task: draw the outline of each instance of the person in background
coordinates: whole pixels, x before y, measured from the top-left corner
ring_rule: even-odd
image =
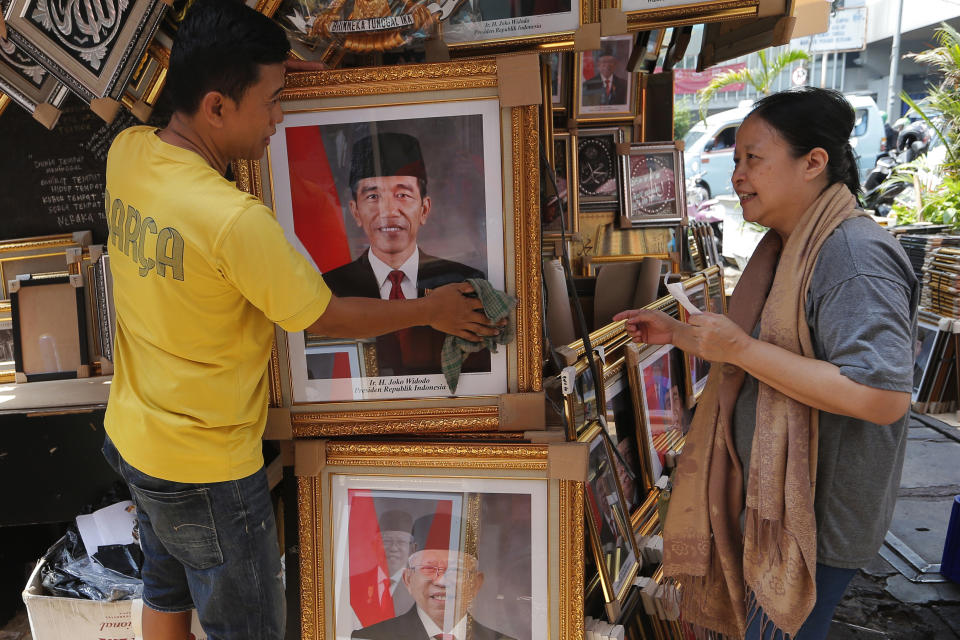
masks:
[[[797,640],[825,639],[834,609],[858,568],[867,564],[879,550],[893,514],[905,450],[919,286],[901,246],[858,207],[859,178],[849,139],[855,112],[839,92],[807,87],[771,95],[757,102],[737,133],[732,181],[746,220],[769,227],[733,294],[728,316],[704,312],[683,324],[661,313],[635,309],[618,314],[635,340],[653,344],[670,343],[714,363],[679,462],[664,532],[666,575],[684,578],[682,610],[687,619],[712,631],[753,640],[784,632]]]
[[[366,337],[424,324],[475,341],[500,329],[489,326],[467,283],[437,288],[430,297],[401,301],[333,297],[320,274],[287,241],[269,209],[224,177],[233,159],[260,159],[283,116],[280,106],[289,44],[282,28],[260,13],[234,0],[198,0],[188,11],[173,46],[165,91],[174,111],[165,128],[131,127],[117,136],[107,157],[106,203],[116,315],[115,370],[105,420],[104,456],[126,481],[136,505],[143,553],[143,637],[147,640],[187,640],[193,607],[210,640],[277,640],[284,637],[285,615],[280,554],[261,445],[268,405],[268,364],[276,322],[287,331],[309,330],[329,336]]]

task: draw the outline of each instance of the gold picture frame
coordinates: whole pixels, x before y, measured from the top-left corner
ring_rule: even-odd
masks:
[[[561,227],[561,219],[559,205],[555,202],[549,200],[543,208],[542,219],[542,232],[544,240],[560,238],[565,233],[568,237],[577,232],[577,213],[578,203],[576,185],[572,178],[576,173],[576,155],[573,151],[571,134],[567,132],[554,132],[553,137],[553,163],[559,194],[555,197],[563,203],[563,216],[562,221],[566,228]],[[547,180],[547,193],[553,193],[552,184]]]
[[[706,383],[710,368],[710,363],[694,355],[684,353],[684,372],[686,384],[686,406],[691,409],[696,403],[702,393]],[[710,311],[709,305],[708,284],[706,277],[702,273],[681,282],[683,289],[689,300],[698,310],[705,312]],[[686,323],[690,313],[680,304],[680,321]]]
[[[708,294],[708,308],[711,313],[722,314],[726,314],[728,310],[728,303],[725,291],[725,286],[723,270],[720,265],[714,265],[703,271],[703,274],[707,282]]]
[[[14,337],[13,333],[11,303],[8,301],[0,301],[0,383],[10,383],[15,381],[15,370]]]
[[[66,233],[5,240],[0,241],[0,301],[9,301],[8,283],[19,276],[31,274],[63,272],[68,270],[67,254],[68,249],[86,247],[91,241],[91,232]]]
[[[299,460],[321,456],[324,465],[298,479],[300,558],[301,637],[307,640],[349,636],[353,629],[391,620],[398,623],[403,614],[371,612],[349,596],[369,572],[371,559],[381,557],[369,548],[382,540],[380,530],[398,530],[400,526],[382,524],[389,510],[393,523],[403,521],[403,531],[411,524],[412,539],[419,541],[418,524],[429,521],[432,535],[441,514],[447,514],[442,537],[452,551],[473,556],[475,569],[485,573],[485,584],[500,587],[476,592],[470,603],[470,623],[495,627],[513,637],[579,639],[583,634],[584,483],[550,478],[548,461],[550,445],[462,443],[366,443],[331,441],[297,443]],[[490,504],[510,505],[519,516],[491,516]],[[392,569],[390,557],[378,562]],[[417,599],[414,583],[408,596]],[[425,552],[430,545],[413,547]],[[403,575],[419,570],[406,568]]]
[[[545,51],[560,50],[572,50],[577,30],[583,25],[599,21],[599,2],[595,0],[568,0],[569,8],[557,7],[558,11],[545,11],[538,14],[506,17],[501,14],[491,17],[480,15],[478,20],[471,19],[470,12],[479,2],[481,9],[494,5],[500,5],[502,10],[508,10],[509,3],[495,2],[488,0],[464,0],[457,2],[450,0],[449,4],[457,4],[452,13],[443,16],[439,31],[440,36],[449,47],[451,55],[459,57],[488,55],[501,52],[539,50]],[[561,1],[557,5],[567,4]]]
[[[612,0],[612,6],[620,8],[626,13],[628,31],[641,31],[661,27],[673,27],[756,16],[760,0],[670,0],[662,1],[640,0]]]
[[[633,52],[634,36],[624,34],[601,38],[601,48],[593,51],[578,52],[575,57],[571,110],[572,118],[579,123],[590,123],[634,120],[639,113],[639,89],[638,76],[630,72],[627,66]]]
[[[295,231],[286,142],[290,128],[321,129],[330,121],[341,127],[371,122],[412,123],[428,118],[459,117],[464,114],[483,124],[480,146],[485,167],[492,167],[481,178],[487,205],[484,209],[488,275],[490,282],[519,299],[515,315],[518,338],[491,361],[492,382],[480,391],[471,391],[469,373],[463,375],[455,398],[435,381],[443,376],[431,374],[431,387],[412,396],[362,388],[358,395],[351,384],[348,396],[323,397],[321,384],[311,387],[303,358],[303,335],[279,332],[271,373],[271,402],[276,406],[292,406],[294,436],[339,436],[373,434],[463,432],[496,430],[500,425],[500,395],[541,391],[541,340],[538,106],[500,107],[496,59],[444,63],[289,74],[281,100],[286,117],[275,134],[266,157],[260,161],[235,163],[237,186],[263,199],[273,210],[292,243],[308,253]],[[430,174],[431,149],[424,152]],[[434,190],[434,206],[439,197]]]
[[[630,515],[625,511],[622,491],[614,467],[614,455],[600,423],[596,423],[580,437],[579,441],[587,444],[589,451],[588,478],[584,488],[586,517],[591,549],[598,568],[608,619],[612,623],[619,619],[620,612],[633,585],[633,581],[640,569],[640,556],[630,524]]]

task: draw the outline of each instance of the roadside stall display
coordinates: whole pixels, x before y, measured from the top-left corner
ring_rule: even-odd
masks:
[[[418,259],[418,281],[390,298],[423,296],[451,281],[484,280],[515,303],[507,315],[514,340],[465,358],[452,387],[442,356],[446,335],[420,326],[382,337],[346,339],[277,329],[266,373],[270,389],[266,439],[282,442],[280,467],[293,465],[296,506],[277,497],[278,512],[295,510],[296,530],[280,533],[300,551],[288,588],[299,600],[301,638],[400,637],[413,621],[424,583],[455,578],[457,596],[426,604],[441,626],[464,613],[469,630],[524,640],[574,640],[584,636],[586,616],[628,626],[627,637],[686,637],[691,628],[671,617],[670,599],[680,587],[663,577],[661,523],[671,473],[709,367],[674,347],[633,343],[623,322],[577,328],[582,338],[550,350],[544,335],[541,258],[568,252],[573,268],[568,293],[589,289],[604,266],[656,258],[655,276],[684,272],[683,291],[701,311],[726,312],[721,266],[689,274],[682,150],[678,143],[645,141],[644,117],[658,107],[648,81],[666,61],[670,27],[756,14],[757,0],[666,1],[598,0],[245,0],[286,29],[298,61],[325,63],[324,70],[301,71],[292,63],[280,101],[284,115],[262,159],[233,162],[228,177],[269,206],[292,246],[316,266],[337,296],[382,297],[371,276],[385,238],[372,223],[371,184],[403,184],[418,206],[409,238]],[[109,121],[105,97],[127,108],[104,137],[154,116],[168,72],[170,48],[188,2],[100,3],[104,16],[78,8],[82,21],[66,32],[51,0],[2,0],[9,35],[0,42],[0,89],[20,108],[54,117],[71,91]],[[0,242],[0,382],[17,392],[90,375],[109,391],[116,328],[108,252],[89,237],[63,233]],[[646,306],[686,322],[688,312],[669,294]],[[601,12],[618,9],[623,25],[601,28]],[[382,577],[401,574],[404,589],[383,586]],[[545,417],[544,400],[554,401],[557,416]]]

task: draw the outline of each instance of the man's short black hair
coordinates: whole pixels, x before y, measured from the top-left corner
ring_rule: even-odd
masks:
[[[196,112],[204,95],[211,91],[218,91],[238,103],[247,89],[259,80],[260,65],[281,63],[288,57],[290,45],[283,28],[264,15],[245,5],[239,0],[196,0],[187,13],[178,30],[171,52],[169,72],[164,93],[171,110],[191,114]]]

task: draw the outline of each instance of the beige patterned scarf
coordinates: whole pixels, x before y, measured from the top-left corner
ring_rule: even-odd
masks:
[[[741,533],[740,516],[743,509],[742,468],[733,445],[732,414],[746,372],[734,365],[713,366],[680,459],[664,531],[664,574],[678,578],[683,587],[683,618],[706,629],[732,637],[743,637],[747,623],[748,603],[762,607],[770,622],[794,636],[815,604],[816,530],[814,503],[817,456],[818,412],[760,382],[746,498],[745,533]],[[731,299],[729,317],[749,334],[761,320],[760,340],[812,358],[813,346],[805,315],[806,295],[822,243],[843,220],[860,215],[853,194],[841,183],[828,187],[802,216],[781,252],[781,237],[772,230],[764,236],[743,273]]]

